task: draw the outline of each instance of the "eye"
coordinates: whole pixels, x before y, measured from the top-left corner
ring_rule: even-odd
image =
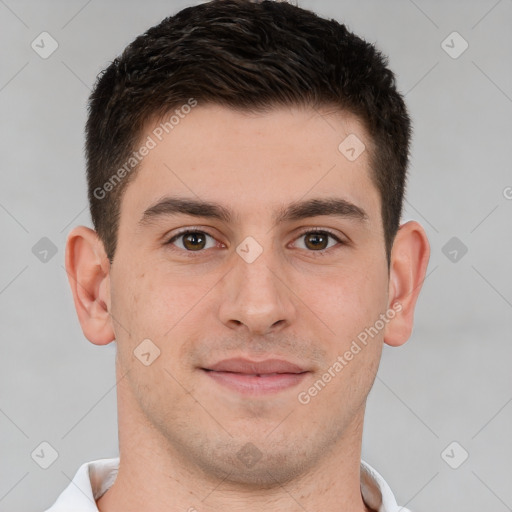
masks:
[[[172,237],[167,243],[168,244],[176,245],[179,248],[191,252],[199,252],[205,249],[215,247],[215,239],[211,235],[199,230],[190,230],[179,233]],[[213,242],[209,247],[207,244],[209,237]],[[176,244],[174,243],[180,241]]]
[[[196,252],[198,253],[207,249],[216,247],[216,241],[214,237],[203,231],[196,229],[188,229],[174,235],[167,243],[167,245],[172,245],[181,250],[191,253]],[[299,244],[298,248],[307,250],[311,252],[323,253],[336,244],[343,245],[345,244],[339,237],[327,230],[314,229],[310,229],[299,235],[298,240],[304,239],[303,243]]]
[[[304,239],[303,247],[298,247],[301,248],[308,249],[314,252],[322,252],[328,249],[337,243],[341,244],[345,243],[332,233],[329,231],[316,229],[304,232],[300,235],[297,240]],[[329,245],[329,239],[335,242]]]

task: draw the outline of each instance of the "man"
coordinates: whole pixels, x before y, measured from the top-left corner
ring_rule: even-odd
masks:
[[[95,231],[80,225],[68,236],[66,266],[78,316],[85,336],[99,346],[116,340],[116,360],[120,457],[84,463],[50,511],[153,512],[279,511],[402,512],[383,478],[360,458],[365,404],[379,365],[383,342],[395,347],[407,342],[412,330],[414,309],[429,260],[429,245],[423,228],[414,220],[400,225],[410,138],[410,119],[382,54],[339,24],[282,1],[217,0],[181,11],[138,37],[100,76],[91,95],[86,144],[89,199]]]

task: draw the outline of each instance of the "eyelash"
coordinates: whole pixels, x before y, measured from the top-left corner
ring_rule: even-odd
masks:
[[[300,233],[296,239],[298,239],[308,234],[314,233],[318,233],[327,235],[336,241],[340,246],[347,245],[347,242],[345,242],[332,232],[326,229],[314,228],[310,228]],[[197,233],[204,234],[214,239],[214,237],[202,229],[188,228],[174,235],[167,241],[165,245],[173,246],[173,242],[185,235]],[[173,247],[172,250],[176,250],[187,253],[187,257],[196,257],[204,253],[206,249],[195,251],[189,251],[177,247]],[[312,250],[306,251],[322,257],[325,253],[329,250],[336,246],[316,251]]]

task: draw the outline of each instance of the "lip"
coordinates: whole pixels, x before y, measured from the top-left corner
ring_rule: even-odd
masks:
[[[202,369],[207,376],[223,386],[240,393],[252,395],[274,393],[293,387],[301,382],[309,371],[291,362],[279,359],[269,359],[261,361],[253,361],[241,358],[224,360]]]
[[[243,374],[260,375],[278,373],[298,374],[307,371],[303,368],[286,360],[276,359],[268,359],[261,361],[252,361],[248,359],[240,358],[229,359],[223,360],[212,365],[204,369],[221,372],[231,372]]]

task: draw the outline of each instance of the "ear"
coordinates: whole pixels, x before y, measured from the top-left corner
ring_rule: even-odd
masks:
[[[73,295],[74,303],[83,332],[87,339],[96,345],[105,345],[116,339],[110,315],[110,279],[109,275],[110,263],[104,249],[103,244],[95,231],[84,226],[78,226],[72,230],[67,239],[65,264],[69,282]]]
[[[384,342],[391,346],[400,346],[408,340],[412,332],[414,316],[414,308],[425,277],[430,255],[430,248],[428,239],[422,226],[414,221],[410,221],[400,226],[394,241],[391,255],[389,287],[389,299],[388,308],[392,308],[397,314],[387,323],[384,333]]]

